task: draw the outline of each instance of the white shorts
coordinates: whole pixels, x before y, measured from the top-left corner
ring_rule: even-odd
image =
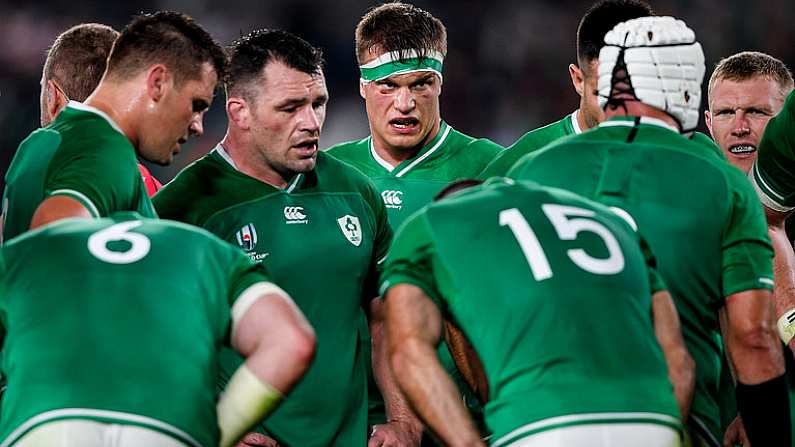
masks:
[[[608,423],[606,424],[586,424],[563,427],[544,431],[518,440],[505,447],[671,447],[681,447],[680,434],[672,428],[663,425],[650,423]]]
[[[151,429],[133,425],[104,423],[91,420],[77,419],[66,419],[46,423],[32,430],[21,438],[14,446],[23,447],[172,447],[186,447],[186,445],[172,437]]]

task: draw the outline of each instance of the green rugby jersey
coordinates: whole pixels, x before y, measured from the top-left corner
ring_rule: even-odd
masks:
[[[53,123],[46,127],[35,131],[22,142],[5,176],[6,185],[3,196],[3,223],[2,240],[8,240],[28,230],[35,210],[46,197],[56,195],[66,195],[81,202],[94,217],[106,217],[117,211],[135,211],[145,217],[157,217],[148,196],[137,165],[135,149],[118,126],[104,113],[94,108],[78,102],[70,101]]]
[[[0,320],[7,331],[2,352],[2,367],[8,378],[8,387],[3,397],[0,431],[3,446],[11,445],[27,432],[44,423],[69,418],[142,426],[168,435],[190,446],[218,446],[215,385],[219,346],[228,343],[231,317],[230,308],[238,298],[256,292],[257,286],[270,281],[263,268],[232,247],[201,229],[174,222],[146,219],[132,213],[123,213],[104,220],[67,219],[32,231],[4,245],[0,253]]]
[[[618,117],[607,121],[591,131],[564,139],[521,160],[509,174],[512,178],[531,180],[550,186],[561,187],[608,205],[621,208],[633,218],[657,257],[660,273],[669,287],[681,317],[684,339],[696,365],[696,388],[691,410],[691,421],[706,428],[717,439],[721,439],[717,398],[721,358],[723,351],[718,324],[718,312],[727,296],[751,289],[772,289],[772,250],[762,209],[752,187],[740,171],[729,164],[711,147],[701,142],[688,140],[659,120],[647,118]]]
[[[356,141],[338,144],[328,149],[328,153],[336,158],[354,166],[371,179],[379,191],[388,213],[391,226],[395,229],[411,214],[431,201],[434,196],[445,186],[453,181],[466,178],[474,178],[503,148],[488,139],[477,139],[461,133],[442,121],[438,134],[412,158],[394,167],[380,157],[372,147],[372,136]]]
[[[776,211],[785,212],[795,209],[795,91],[789,94],[781,111],[768,122],[765,132],[759,146],[758,157],[749,176],[764,205]]]
[[[366,368],[359,342],[363,309],[377,294],[378,261],[385,257],[391,237],[386,212],[378,194],[370,181],[355,169],[323,153],[319,153],[315,170],[295,177],[286,189],[279,189],[240,172],[234,166],[233,161],[220,146],[188,167],[154,196],[154,204],[161,216],[200,226],[241,248],[253,259],[263,263],[278,284],[290,294],[313,326],[317,337],[317,350],[314,361],[304,377],[281,406],[269,416],[262,429],[286,446],[360,446],[366,444]],[[240,362],[240,357],[228,350],[222,353],[221,380],[224,384]]]
[[[431,201],[434,196],[449,183],[456,180],[475,177],[502,148],[491,140],[474,138],[457,131],[442,120],[438,135],[414,156],[394,168],[376,153],[372,144],[372,137],[336,145],[328,150],[329,154],[356,167],[371,179],[378,189],[388,212],[390,224],[394,230],[411,214]],[[369,385],[370,413],[369,424],[380,424],[386,421],[383,399],[371,375]],[[460,388],[475,411],[479,407],[474,396],[458,373],[448,350],[443,345],[438,352],[447,371],[455,375]],[[369,340],[363,340],[365,351],[369,348]]]
[[[537,150],[558,139],[570,135],[583,133],[577,121],[578,110],[558,121],[533,130],[526,133],[512,145],[497,155],[477,177],[483,179],[495,176],[505,176],[513,165],[522,157]]]
[[[399,283],[413,284],[423,289],[468,338],[481,359],[489,384],[489,401],[485,409],[487,427],[494,432],[492,445],[500,446],[548,429],[575,424],[645,422],[680,428],[679,413],[661,350],[656,340],[651,317],[651,294],[665,287],[650,265],[654,262],[649,250],[627,223],[605,207],[562,190],[544,187],[531,182],[512,182],[496,178],[479,187],[472,188],[428,206],[410,218],[398,231],[384,270],[382,292]]]

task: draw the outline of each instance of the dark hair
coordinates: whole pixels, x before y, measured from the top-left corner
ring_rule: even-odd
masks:
[[[68,98],[82,102],[90,95],[99,83],[106,69],[107,59],[115,40],[119,33],[107,25],[95,23],[84,23],[70,28],[58,36],[48,51],[43,71],[44,80],[55,80]]]
[[[356,28],[355,35],[357,59],[360,65],[367,60],[369,53],[373,51],[384,52],[418,50],[422,56],[423,50],[434,50],[446,55],[447,51],[447,37],[446,30],[441,21],[429,13],[411,4],[394,2],[383,4],[368,11],[359,22]]]
[[[247,35],[236,40],[230,49],[230,57],[229,72],[226,82],[227,95],[241,95],[249,99],[256,96],[257,89],[249,88],[252,81],[258,79],[262,74],[264,68],[270,61],[275,60],[283,63],[289,67],[304,73],[312,75],[320,74],[324,63],[321,49],[314,47],[302,38],[283,30],[275,30],[261,29],[252,31]]]
[[[604,36],[618,24],[634,18],[650,16],[654,15],[652,8],[644,2],[637,0],[601,0],[591,6],[581,19],[577,31],[577,58],[580,69],[587,73],[589,63],[598,59],[599,53],[604,44]]]
[[[437,201],[442,199],[450,195],[466,189],[480,185],[483,183],[483,180],[475,179],[462,179],[456,181],[449,184],[440,191],[434,196],[433,201]]]
[[[212,38],[210,34],[191,18],[181,13],[164,11],[154,13],[136,16],[122,31],[115,43],[108,62],[108,74],[118,79],[126,79],[135,75],[152,64],[162,63],[173,73],[175,85],[180,86],[184,81],[200,79],[202,63],[211,63],[219,79],[223,79],[226,68],[226,56],[222,47]]]
[[[781,60],[760,52],[744,51],[720,60],[712,74],[708,86],[708,98],[712,100],[712,93],[715,83],[719,80],[743,81],[758,77],[762,77],[776,82],[779,85],[783,98],[793,89],[793,77],[791,72]]]

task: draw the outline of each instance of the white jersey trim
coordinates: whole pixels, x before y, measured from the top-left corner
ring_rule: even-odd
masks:
[[[167,433],[171,433],[177,437],[181,442],[187,442],[194,447],[203,447],[187,433],[178,428],[159,420],[135,414],[105,410],[92,409],[88,408],[65,408],[41,413],[27,420],[13,431],[0,445],[0,447],[7,447],[18,441],[20,437],[33,428],[54,419],[73,418],[103,418],[134,423],[159,429]]]
[[[576,109],[570,116],[571,122],[574,132],[574,134],[581,134],[582,130],[579,125],[577,117],[578,117],[581,112],[580,109]]]
[[[391,173],[395,168],[395,167],[378,155],[374,148],[373,139],[371,135],[369,143],[371,154],[375,161],[389,172]]]
[[[233,305],[231,310],[232,324],[231,333],[233,338],[237,330],[237,326],[251,306],[262,296],[268,294],[273,294],[280,295],[289,300],[291,300],[290,296],[282,289],[273,283],[269,282],[258,282],[245,289],[238,297]]]
[[[70,196],[76,199],[82,203],[93,217],[100,217],[100,213],[94,203],[86,196],[82,193],[78,191],[70,189],[57,189],[59,190],[52,191],[49,195],[50,197],[58,195],[63,195]]]
[[[107,114],[96,108],[80,102],[71,100],[67,104],[67,106],[75,109],[87,112],[94,113],[98,115],[104,119],[118,132],[124,135],[124,133],[118,124],[111,118]]]
[[[784,198],[775,192],[764,180],[759,172],[757,163],[755,160],[747,175],[763,205],[775,211],[783,213],[793,210],[795,207],[789,207],[782,204]]]
[[[617,421],[642,419],[659,421],[662,424],[679,426],[681,424],[678,419],[668,415],[658,413],[640,412],[619,412],[615,413],[590,413],[560,416],[545,419],[522,426],[516,429],[496,440],[491,447],[499,447],[521,435],[528,432],[541,430],[545,427],[556,425],[578,423],[584,424],[590,421],[603,421],[608,420]]]
[[[653,125],[665,128],[674,132],[678,134],[680,133],[679,129],[669,124],[662,120],[655,118],[643,116],[644,117],[640,117],[640,123],[643,124]],[[605,121],[599,124],[599,127],[611,127],[618,126],[633,127],[636,123],[630,117],[626,120]]]
[[[229,155],[220,143],[215,147],[215,149],[220,156],[236,170],[240,171],[239,170],[231,156]]]
[[[417,165],[427,158],[440,147],[443,145],[450,132],[451,128],[448,124],[442,123],[444,127],[443,133],[441,137],[434,146],[430,149],[424,154],[415,160],[396,174],[396,177],[401,177]]]

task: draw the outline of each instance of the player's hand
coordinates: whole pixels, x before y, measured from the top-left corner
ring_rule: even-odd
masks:
[[[238,443],[235,447],[279,447],[279,444],[273,439],[265,435],[256,432],[252,432],[245,435]]]
[[[733,447],[738,444],[742,445],[744,447],[751,447],[750,441],[748,439],[741,417],[738,415],[732,423],[730,424],[725,433],[723,443],[724,447]]]
[[[373,425],[368,443],[368,447],[419,447],[422,434],[422,427],[413,427],[409,424],[398,421],[390,421],[385,424]]]

